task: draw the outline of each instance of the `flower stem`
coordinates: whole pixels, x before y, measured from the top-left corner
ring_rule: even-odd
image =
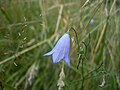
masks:
[[[84,89],[83,84],[84,86],[84,76],[83,65],[83,58],[82,61],[82,73],[81,78],[82,76],[82,82],[80,90],[83,90]]]
[[[82,84],[80,90],[83,90],[84,86],[83,88],[84,80],[84,73],[83,68],[84,70],[83,65],[83,57],[82,59],[83,56],[80,52],[79,54],[79,58],[78,56],[79,63],[78,61],[77,69],[78,69],[80,62],[81,59],[82,61],[82,75],[81,73],[82,80]],[[77,33],[75,29],[72,27],[71,28],[74,32],[76,37],[76,41],[78,46],[78,49],[77,49],[79,53],[80,47],[80,46]],[[87,45],[83,42],[83,43],[85,46]]]
[[[76,41],[78,46],[78,49],[77,49],[79,52],[80,48],[78,37],[76,30],[72,27],[69,29],[72,29],[74,32],[76,37]]]

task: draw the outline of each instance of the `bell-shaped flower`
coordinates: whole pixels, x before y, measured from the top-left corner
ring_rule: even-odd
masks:
[[[53,49],[49,52],[43,55],[44,56],[52,55],[53,64],[54,63],[56,63],[61,61],[62,59],[66,61],[65,62],[69,65],[70,65],[70,37],[68,33],[65,33],[59,40]]]
[[[94,23],[94,19],[91,19],[90,22],[91,25],[95,24]]]

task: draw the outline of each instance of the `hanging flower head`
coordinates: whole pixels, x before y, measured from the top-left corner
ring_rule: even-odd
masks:
[[[94,19],[91,19],[90,22],[91,25],[95,24],[94,23]]]
[[[45,56],[52,55],[53,63],[56,63],[61,61],[62,59],[66,61],[65,62],[69,65],[70,65],[70,37],[68,33],[65,33],[59,40],[53,49],[49,52],[43,55]]]

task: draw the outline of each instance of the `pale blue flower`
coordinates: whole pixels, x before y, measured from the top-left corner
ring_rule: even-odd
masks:
[[[59,40],[53,49],[49,52],[43,55],[45,56],[52,55],[53,64],[54,63],[56,63],[61,61],[62,59],[66,61],[65,62],[69,65],[70,65],[70,37],[68,33],[65,33]]]
[[[91,25],[94,24],[94,19],[91,19],[90,22]]]

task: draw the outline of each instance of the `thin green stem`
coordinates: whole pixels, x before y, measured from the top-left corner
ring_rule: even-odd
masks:
[[[84,76],[83,65],[82,54],[79,54],[79,59],[78,57],[79,63],[78,61],[77,69],[78,69],[80,62],[81,59],[82,61],[82,75],[81,73],[82,78],[82,82],[81,89],[79,90],[83,90],[84,86],[83,88],[84,80]],[[71,28],[74,32],[75,34],[78,47],[78,53],[80,49],[80,47],[78,37],[76,30],[72,27]],[[85,43],[82,43],[86,46],[84,47],[87,47]]]
[[[84,73],[83,68],[84,70],[83,65],[83,58],[82,60],[82,82],[80,90],[83,90],[84,88]]]
[[[77,65],[77,70],[79,67],[82,55],[80,54],[79,53],[78,61],[79,61]]]
[[[78,38],[77,31],[72,27],[71,28],[74,32],[76,37],[76,41],[78,46],[78,52],[80,49],[79,41]]]

